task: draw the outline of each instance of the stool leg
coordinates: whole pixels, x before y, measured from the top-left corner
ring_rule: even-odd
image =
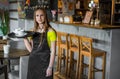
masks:
[[[103,70],[103,73],[102,76],[103,74],[102,79],[105,79],[105,72],[106,60],[106,53],[104,53],[103,57],[103,61],[101,62],[103,62],[102,66]]]
[[[79,67],[80,65],[79,72],[78,79],[82,79],[82,78],[83,66],[82,68],[83,64],[83,57],[81,53],[80,56],[80,62]]]
[[[68,47],[66,50],[66,65],[65,69],[66,68],[65,74],[67,77],[68,67],[68,57],[69,53],[68,52]]]
[[[60,47],[59,59],[59,66],[58,71],[61,72],[61,62],[62,56],[61,58],[62,54],[62,50],[61,52],[62,49]]]
[[[59,71],[59,67],[60,63],[59,65],[60,55],[60,49],[58,45],[58,51],[57,62],[57,71]]]
[[[93,56],[92,59],[92,74],[91,72],[92,76],[91,75],[92,79],[94,79],[94,76],[95,72],[94,72],[95,60]]]
[[[79,70],[79,62],[80,62],[80,56],[78,52],[77,65],[76,65],[76,75],[75,76],[76,79],[77,79],[79,73],[78,69]],[[79,51],[78,51],[79,52]]]
[[[67,50],[63,49],[62,55],[63,57],[63,64],[64,68],[66,64],[66,59],[65,52],[67,52]]]
[[[62,54],[61,52],[62,62],[62,67],[65,69],[62,71],[66,72],[66,62],[65,51],[66,51],[63,47],[62,49]]]
[[[70,61],[68,71],[68,76],[71,77],[71,68],[72,70],[74,66],[72,65],[74,65],[73,60],[74,55],[72,51],[70,51],[70,58],[68,59],[70,59],[69,63]]]
[[[59,71],[59,63],[60,57],[58,55],[57,60],[57,69],[55,70]]]
[[[89,62],[89,66],[88,75],[88,79],[91,79],[91,75],[92,65],[92,57],[90,56]]]
[[[70,61],[68,71],[68,75],[69,77],[71,72],[71,68],[72,56],[72,52],[70,50],[70,59],[69,63]]]

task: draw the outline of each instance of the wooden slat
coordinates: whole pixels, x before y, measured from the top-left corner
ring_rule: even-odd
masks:
[[[18,18],[14,18],[10,17],[10,20],[18,20]]]
[[[10,5],[12,3],[17,3],[19,1],[15,0],[17,1],[9,1]]]
[[[8,11],[13,12],[17,12],[19,10],[15,9],[11,9]]]

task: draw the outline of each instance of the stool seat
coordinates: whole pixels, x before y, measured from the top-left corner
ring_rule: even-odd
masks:
[[[76,52],[79,48],[76,46],[70,46],[73,47],[69,50],[74,51],[76,50]],[[79,43],[78,42],[78,44],[79,44]]]
[[[95,48],[94,47],[92,51],[96,53],[93,53],[97,55],[105,53],[105,51],[100,49]]]
[[[93,53],[92,56],[100,56],[104,54],[106,52],[104,51],[99,49],[93,48],[92,52],[94,52],[94,55]],[[88,53],[87,49],[85,52],[84,50],[84,55],[86,56],[92,55],[91,54],[92,53]]]
[[[60,48],[67,48],[65,44],[61,43],[63,44],[60,44]]]

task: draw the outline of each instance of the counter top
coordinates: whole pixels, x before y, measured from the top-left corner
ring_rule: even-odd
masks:
[[[105,24],[95,25],[86,24],[80,23],[66,23],[56,22],[52,22],[55,23],[60,24],[71,25],[79,27],[79,26],[82,27],[92,28],[101,29],[120,29],[120,26],[109,25]]]
[[[19,58],[21,56],[25,56],[30,54],[27,50],[21,49],[15,49],[11,48],[9,53],[8,54],[4,54],[4,51],[0,51],[0,59],[6,59],[4,58],[12,59]]]

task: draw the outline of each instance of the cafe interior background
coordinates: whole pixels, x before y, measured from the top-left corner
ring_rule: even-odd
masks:
[[[120,19],[120,0],[0,0],[0,17],[3,17],[4,11],[6,14],[6,16],[9,15],[9,23],[7,33],[11,33],[12,32],[17,28],[21,28],[25,30],[30,30],[33,26],[33,12],[36,7],[43,7],[46,9],[50,23],[55,29],[55,30],[64,32],[73,33],[79,35],[78,33],[80,33],[84,35],[82,32],[89,36],[89,31],[95,31],[96,35],[92,35],[97,37],[97,32],[103,32],[105,31],[101,31],[101,25],[109,26],[109,28],[105,30],[107,34],[103,37],[106,39],[108,39],[107,43],[106,43],[102,41],[101,43],[105,43],[106,45],[102,47],[102,45],[99,45],[95,44],[100,48],[106,50],[106,48],[108,53],[107,53],[106,64],[106,72],[105,79],[118,79],[120,78],[119,71],[120,69],[116,69],[120,66],[116,60],[118,66],[114,65],[116,66],[113,65],[116,64],[114,60],[115,57],[117,61],[118,60],[120,59],[118,56],[119,56],[118,50],[119,52],[119,43],[118,43],[120,38],[119,33]],[[22,39],[11,39],[13,40],[9,40],[9,45],[10,43],[11,48],[26,49]],[[117,48],[117,55],[112,53],[113,51],[112,45],[115,40],[116,42],[116,37],[117,39],[117,45],[115,41],[115,45],[116,44],[114,48]],[[118,32],[118,35],[112,36],[114,35],[110,35],[114,32],[108,29],[112,27],[113,28],[117,28],[117,31],[113,34],[117,34]],[[14,67],[16,65],[18,66],[18,70],[20,70],[22,72],[20,69],[23,68],[23,72],[25,68],[22,67],[19,69],[19,60],[18,58],[17,63],[14,63]],[[0,32],[1,39],[5,36],[2,31],[1,29]],[[83,31],[79,32],[78,29],[77,29],[79,25],[80,23],[80,29],[83,29]],[[102,79],[98,73],[97,76],[95,79]],[[98,34],[99,38],[102,39],[102,34]],[[92,25],[94,29],[89,30],[90,25],[92,28]],[[2,19],[0,19],[0,24],[2,23]],[[75,25],[77,28],[76,28],[72,27]],[[16,60],[11,61],[14,62],[16,62]],[[81,28],[85,26],[86,28]],[[85,24],[86,25],[81,25],[81,24]],[[103,29],[105,28],[107,27],[103,27]],[[21,76],[20,72],[19,75],[20,76]],[[98,30],[99,28],[100,30],[100,31]],[[91,34],[93,33],[91,32],[90,32]],[[0,28],[2,27],[1,25]],[[113,55],[114,57],[111,56]],[[115,67],[115,71],[114,69]]]

